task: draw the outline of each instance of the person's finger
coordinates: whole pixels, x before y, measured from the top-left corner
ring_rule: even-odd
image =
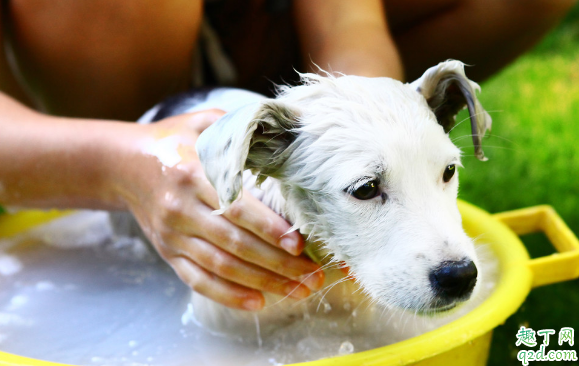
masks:
[[[306,287],[316,290],[322,287],[324,278],[323,272],[319,270],[319,266],[303,256],[293,256],[280,249],[270,245],[255,235],[237,226],[223,217],[210,215],[211,208],[201,204],[196,206],[195,210],[191,210],[191,216],[176,215],[170,219],[173,227],[185,234],[198,237],[216,245],[225,251],[245,261],[267,269],[284,277],[296,280],[303,280]]]
[[[306,286],[274,273],[256,265],[246,262],[210,243],[202,239],[179,236],[172,238],[172,245],[174,250],[181,256],[185,256],[208,271],[217,275],[222,278],[243,286],[284,296],[288,296],[295,299],[304,299],[310,295],[310,291]]]
[[[254,311],[262,309],[265,304],[265,300],[261,292],[256,290],[239,285],[223,279],[199,266],[187,258],[181,257],[174,257],[167,260],[182,281],[195,291],[217,302],[229,307],[234,308]]]
[[[291,228],[290,224],[280,216],[248,192],[244,192],[242,199],[234,202],[228,210],[224,212],[224,216],[230,221],[239,226],[244,228],[258,236],[269,244],[279,247],[294,255],[299,255],[303,250],[305,244],[303,239],[299,232],[295,231],[288,232]]]
[[[189,118],[187,125],[192,128],[199,133],[203,132],[207,128],[220,118],[226,113],[219,109],[210,109],[202,111],[185,114],[185,118]]]
[[[227,219],[237,225],[247,229],[270,244],[281,248],[294,255],[299,255],[303,250],[305,244],[301,235],[296,231],[288,232],[291,228],[290,224],[280,216],[244,189],[242,198],[231,205],[223,214]],[[219,209],[219,203],[217,193],[206,177],[197,177],[197,187],[198,197],[206,204],[214,209]]]
[[[288,232],[291,228],[290,224],[280,216],[260,201],[254,197],[245,189],[242,198],[231,205],[222,215],[235,224],[248,230],[261,238],[268,243],[277,247],[281,248],[294,255],[299,255],[303,250],[305,244],[303,239],[297,231]],[[208,181],[205,182],[212,189],[201,189],[199,196],[205,203],[215,209],[219,209],[219,204],[217,194]]]
[[[193,112],[176,115],[165,118],[157,124],[153,126],[165,125],[163,126],[176,126],[184,124],[186,127],[190,128],[199,134],[202,132],[225,114],[225,112],[219,109],[209,109],[201,111]]]

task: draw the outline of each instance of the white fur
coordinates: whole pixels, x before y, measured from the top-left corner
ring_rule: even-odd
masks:
[[[251,189],[257,197],[288,219],[312,243],[321,243],[318,256],[345,262],[356,278],[356,283],[367,296],[386,307],[427,313],[436,311],[436,296],[429,281],[429,272],[443,262],[469,259],[478,264],[472,241],[463,231],[457,205],[458,173],[446,184],[441,177],[448,164],[460,165],[460,150],[452,144],[447,133],[454,121],[454,114],[465,105],[450,105],[451,115],[444,115],[448,102],[445,92],[453,92],[452,82],[457,84],[470,110],[478,158],[484,159],[479,140],[490,125],[490,118],[476,98],[477,84],[465,78],[463,64],[457,61],[448,61],[428,70],[423,77],[409,85],[389,78],[337,77],[302,74],[302,86],[282,87],[276,100],[251,97],[250,102],[229,113],[204,132],[198,140],[197,149],[207,176],[218,192],[222,213],[241,193],[242,184]],[[198,295],[194,295],[193,304],[196,319],[214,329],[232,331],[253,327],[254,314],[228,309]],[[258,313],[262,324],[291,319],[298,309],[289,305],[287,299]],[[368,180],[378,180],[382,195],[368,200],[360,200],[347,193]],[[255,186],[256,180],[262,183],[261,190]]]

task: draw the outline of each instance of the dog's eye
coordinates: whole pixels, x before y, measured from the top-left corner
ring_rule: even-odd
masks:
[[[456,170],[456,168],[454,164],[451,164],[446,167],[444,172],[443,174],[443,178],[444,182],[449,182],[450,180],[453,176]]]
[[[379,192],[378,186],[377,182],[374,180],[373,181],[369,181],[365,183],[359,187],[351,193],[354,197],[360,200],[366,200],[371,199],[377,196]]]

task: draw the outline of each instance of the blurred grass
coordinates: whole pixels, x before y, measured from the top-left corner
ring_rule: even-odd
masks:
[[[535,48],[493,78],[482,84],[481,102],[493,118],[492,135],[483,141],[483,149],[489,158],[489,162],[479,162],[473,156],[468,122],[463,123],[450,134],[457,145],[463,147],[465,168],[461,173],[460,197],[492,213],[540,204],[550,204],[556,209],[575,234],[579,234],[579,6],[576,6],[560,26],[553,31]],[[579,349],[579,280],[534,289],[518,312],[495,330],[489,365],[522,365],[516,358],[516,333],[522,324],[535,330],[552,329],[558,330],[563,326],[575,327],[575,349]],[[552,249],[543,235],[530,235],[523,238],[532,256],[550,255]],[[577,362],[552,362],[546,364],[577,365]],[[559,349],[554,339],[548,349]],[[458,120],[466,119],[466,114],[460,114]]]

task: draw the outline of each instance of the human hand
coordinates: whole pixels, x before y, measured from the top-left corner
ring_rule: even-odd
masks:
[[[298,232],[286,233],[291,226],[282,218],[247,192],[222,215],[211,215],[212,211],[219,208],[217,194],[205,176],[195,150],[195,143],[200,133],[224,113],[218,110],[211,110],[172,117],[154,124],[140,126],[141,132],[131,144],[129,158],[123,159],[120,182],[117,189],[160,255],[168,262],[182,280],[194,290],[226,306],[248,310],[260,310],[265,302],[261,290],[298,299],[308,297],[311,289],[319,289],[323,283],[323,273],[315,263],[300,254],[305,243]]]

